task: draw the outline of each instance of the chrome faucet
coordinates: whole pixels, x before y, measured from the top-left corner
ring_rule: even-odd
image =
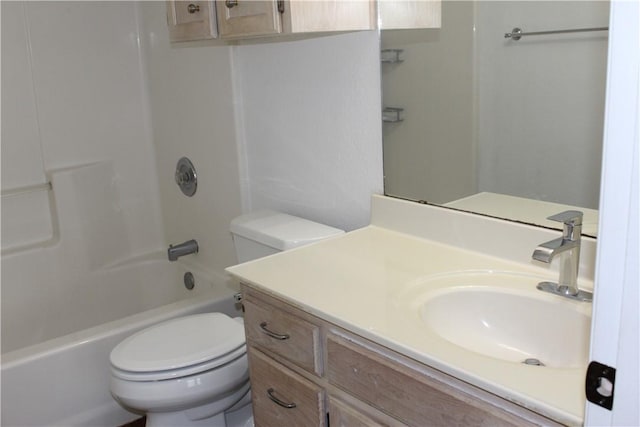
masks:
[[[199,248],[196,240],[192,239],[177,245],[170,245],[167,251],[169,261],[176,261],[180,257],[190,254],[194,253],[198,253]]]
[[[537,285],[537,289],[580,301],[592,301],[592,293],[578,289],[577,283],[579,263],[583,212],[570,210],[550,216],[547,219],[563,223],[563,233],[562,237],[546,242],[538,246],[534,251],[532,257],[534,260],[549,263],[559,254],[563,255],[562,263],[560,267],[559,279],[558,283],[552,282],[541,282]]]

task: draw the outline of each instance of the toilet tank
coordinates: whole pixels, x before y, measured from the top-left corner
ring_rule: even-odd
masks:
[[[271,211],[263,210],[235,218],[231,223],[230,229],[233,239],[238,261],[242,263],[248,261],[297,247],[333,236],[344,234],[342,230],[290,215]]]

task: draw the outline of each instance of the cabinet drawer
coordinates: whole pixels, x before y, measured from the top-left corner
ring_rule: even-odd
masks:
[[[255,349],[250,347],[248,354],[252,387],[252,402],[255,421],[257,427],[308,426],[326,426],[326,416],[324,408],[324,392],[321,387],[307,380]]]
[[[329,334],[327,338],[328,367],[327,375],[329,382],[386,413],[410,425],[484,426],[489,427],[534,425],[486,401],[481,400],[437,379],[430,377],[422,370],[415,369],[405,363],[339,335]]]
[[[245,312],[245,329],[248,342],[258,345],[294,363],[302,368],[318,375],[322,375],[322,363],[319,352],[320,346],[320,334],[319,327],[298,317],[264,303],[255,303],[247,298],[244,302]]]

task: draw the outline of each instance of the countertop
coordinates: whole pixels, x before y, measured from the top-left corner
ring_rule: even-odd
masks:
[[[468,351],[432,334],[422,333],[418,316],[398,303],[398,297],[420,278],[449,272],[483,270],[511,272],[541,276],[541,269],[526,264],[514,262],[371,225],[342,236],[228,268],[228,272],[238,280],[291,302],[314,315],[439,370],[563,423],[574,425],[582,423],[585,403],[583,387],[585,368],[560,368],[527,366],[520,363],[508,362]],[[543,270],[546,280],[557,280],[557,274]]]

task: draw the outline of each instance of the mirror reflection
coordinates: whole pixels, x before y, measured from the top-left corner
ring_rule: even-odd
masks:
[[[609,3],[604,1],[444,1],[442,5],[442,28],[426,30],[382,30],[381,35],[385,191],[388,195],[557,228],[558,224],[544,220],[547,216],[569,209],[582,210],[585,214],[583,234],[596,236],[597,230],[606,75],[607,31],[523,35],[519,40],[504,37],[518,27],[523,33],[557,30],[602,28],[608,25]]]

